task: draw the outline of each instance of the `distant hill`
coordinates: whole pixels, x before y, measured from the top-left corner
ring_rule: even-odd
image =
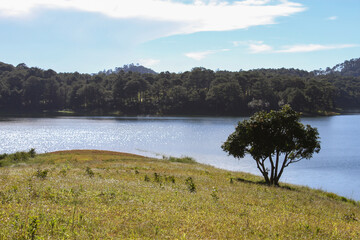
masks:
[[[360,58],[354,58],[356,59],[346,60],[345,62],[338,64],[331,68],[329,67],[326,68],[326,70],[316,70],[313,72],[317,75],[321,75],[334,74],[344,76],[359,77],[360,75]]]
[[[133,64],[133,63],[131,64],[125,65],[122,67],[116,67],[113,71],[112,69],[100,71],[99,74],[103,74],[110,75],[108,74],[118,73],[122,71],[125,72],[135,72],[143,74],[149,73],[147,74],[157,74],[154,70],[150,69],[138,64]]]

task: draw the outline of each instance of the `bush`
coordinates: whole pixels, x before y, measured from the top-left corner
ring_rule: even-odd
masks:
[[[28,160],[29,158],[29,154],[26,152],[17,152],[13,154],[11,154],[7,157],[14,162],[23,162]]]
[[[174,157],[164,157],[162,158],[171,162],[175,162],[184,163],[193,164],[197,162],[193,159],[193,158],[185,156],[185,157],[178,158]]]
[[[161,182],[161,178],[160,174],[159,174],[155,172],[154,175],[154,181],[157,182]]]
[[[50,170],[44,169],[46,170],[42,170],[38,169],[35,175],[37,177],[41,179],[45,179],[46,178],[49,171]]]
[[[94,173],[90,167],[87,167],[85,171],[86,171],[86,173],[90,178],[94,177]]]
[[[5,153],[0,155],[0,160],[2,160],[2,162],[0,165],[0,166],[4,165],[28,161],[30,158],[34,158],[36,155],[35,149],[33,148],[28,151],[29,152],[19,151],[12,154],[7,154]],[[7,164],[6,163],[7,161]]]
[[[188,177],[185,182],[186,186],[187,185],[189,192],[193,193],[196,192],[196,187],[194,182],[193,181],[192,177]]]
[[[173,176],[167,176],[165,179],[170,182],[173,183],[175,183],[175,177]]]
[[[0,154],[0,160],[4,159],[9,155],[5,153],[4,154]]]
[[[147,174],[146,176],[145,174],[144,181],[149,182],[150,180],[150,179]]]
[[[34,148],[31,148],[28,153],[30,158],[34,158],[36,156],[36,152]]]
[[[217,194],[218,193],[217,188],[213,187],[211,194],[211,196],[215,202],[218,201],[219,198]]]

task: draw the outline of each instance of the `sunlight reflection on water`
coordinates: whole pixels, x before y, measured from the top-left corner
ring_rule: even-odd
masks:
[[[14,118],[0,119],[0,151],[9,153],[34,148],[41,153],[60,150],[79,149],[97,149],[127,152],[154,157],[171,156],[191,156],[199,162],[230,170],[248,172],[258,174],[255,164],[249,156],[239,161],[229,156],[221,150],[220,146],[233,131],[235,126],[242,118],[170,117],[141,117],[127,118],[105,117],[59,117],[57,118]],[[358,150],[360,131],[360,115],[310,118],[302,119],[304,123],[317,127],[321,137],[322,152],[309,161],[305,160],[290,166],[285,172],[282,181],[319,188],[360,200],[360,178],[360,154]]]

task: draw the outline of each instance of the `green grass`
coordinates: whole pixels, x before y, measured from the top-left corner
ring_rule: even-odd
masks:
[[[186,163],[193,164],[197,162],[193,159],[193,158],[185,156],[186,157],[180,157],[180,158],[169,156],[171,157],[167,157],[163,156],[163,159],[172,162]]]
[[[11,154],[0,154],[0,167],[5,166],[12,165],[16,163],[22,163],[27,161],[30,159],[35,157],[36,155],[35,149],[31,149],[27,152],[23,152],[25,151],[18,152]]]
[[[17,162],[0,168],[0,239],[360,239],[360,207],[358,202],[334,194],[297,186],[283,184],[279,187],[270,187],[263,184],[260,177],[244,173],[227,171],[196,163],[189,164],[177,161],[161,160],[113,152],[76,150],[78,151],[58,152],[38,155],[23,162]]]

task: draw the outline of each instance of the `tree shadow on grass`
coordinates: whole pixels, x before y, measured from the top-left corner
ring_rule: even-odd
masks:
[[[235,181],[236,179],[236,181],[249,184],[260,185],[271,187],[275,187],[288,190],[293,191],[299,191],[299,190],[293,187],[292,187],[285,185],[277,185],[279,186],[274,185],[270,185],[268,184],[264,181],[263,180],[259,181],[253,181],[241,178],[234,178]]]

